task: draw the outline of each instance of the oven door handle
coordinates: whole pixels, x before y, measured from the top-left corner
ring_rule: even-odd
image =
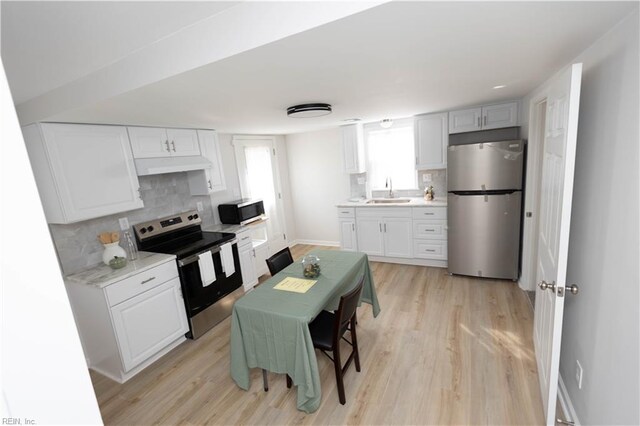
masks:
[[[238,239],[234,239],[229,241],[198,253],[181,260],[178,260],[178,266],[181,267],[185,266],[198,261],[200,255],[207,252],[211,252],[211,254],[217,253],[221,251],[221,246],[228,243],[233,245],[238,243]]]

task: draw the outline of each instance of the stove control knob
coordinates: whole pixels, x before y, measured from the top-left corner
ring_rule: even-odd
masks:
[[[194,218],[194,216],[193,215],[189,215],[188,218],[188,220],[193,220]]]
[[[140,231],[138,231],[142,234],[144,234],[148,231],[147,230],[146,228],[140,228]]]
[[[153,226],[149,226],[146,228],[148,232],[152,232],[154,229],[154,227]]]
[[[198,214],[194,214],[193,217],[193,219],[198,219],[199,215]]]

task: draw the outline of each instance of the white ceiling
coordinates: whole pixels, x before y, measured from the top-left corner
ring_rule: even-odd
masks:
[[[116,61],[136,50],[180,29],[234,6],[239,2],[150,2],[52,1],[1,1],[2,55],[14,102],[18,104],[56,88]]]
[[[570,61],[636,7],[636,3],[608,2],[529,2],[525,3],[469,2],[392,2],[327,24],[79,109],[64,112],[49,119],[62,121],[216,128],[222,132],[283,134],[314,130],[342,124],[343,119],[358,117],[368,121],[406,116],[501,100],[521,98]],[[286,106],[307,102],[328,102],[334,106],[334,113],[326,117],[311,119],[293,119],[286,116]],[[497,84],[507,84],[505,89],[492,90]],[[77,29],[74,34],[84,34],[87,29]],[[145,21],[144,28],[154,26]]]

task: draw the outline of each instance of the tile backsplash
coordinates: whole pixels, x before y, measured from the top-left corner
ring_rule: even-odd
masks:
[[[203,227],[214,225],[214,217],[210,196],[191,196],[186,173],[168,174],[139,177],[142,198],[144,202],[144,208],[67,225],[53,224],[48,225],[57,251],[60,264],[65,275],[72,274],[101,263],[103,248],[96,238],[100,232],[120,231],[118,218],[127,217],[131,225],[196,208],[198,200],[202,202],[204,209],[200,214]]]
[[[436,197],[441,198],[446,197],[447,190],[446,173],[446,169],[435,169],[431,170],[422,170],[418,171],[418,182],[419,190],[394,189],[394,193],[398,196],[403,196],[407,197],[416,196],[422,196],[427,185],[433,185]],[[366,179],[366,173],[354,174],[350,175],[350,193],[352,198],[364,198],[368,196],[367,191],[366,184],[358,184],[358,178],[362,178]],[[376,197],[384,197],[387,191],[381,190],[373,190],[371,196]],[[425,174],[431,174],[431,182],[423,182],[423,178]]]

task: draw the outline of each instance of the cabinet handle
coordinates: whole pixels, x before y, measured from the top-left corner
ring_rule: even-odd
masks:
[[[429,215],[434,215],[434,213],[432,212],[424,212],[424,215],[431,216]]]
[[[253,254],[254,259],[256,256],[255,250],[256,249],[252,250]]]
[[[382,231],[382,225],[383,224],[379,223],[379,229],[381,233]]]
[[[141,201],[142,199],[141,193],[141,189],[139,186],[137,190],[139,195],[138,196]]]
[[[416,155],[415,160],[415,164],[418,165],[418,158]]]
[[[167,140],[165,141],[166,147],[167,152],[171,152],[170,150],[169,141]]]
[[[481,118],[482,117],[478,116],[478,120],[477,120],[478,122],[477,127],[481,127]]]
[[[426,252],[435,252],[435,249],[425,249]]]
[[[212,189],[212,185],[211,180],[208,180],[208,185],[209,189]]]
[[[176,151],[175,143],[172,139],[171,143],[173,150],[173,152],[177,152]]]
[[[351,212],[347,211],[342,211],[341,213],[345,214],[349,214]]]
[[[484,119],[484,124],[486,127],[487,123],[487,117],[485,114]]]
[[[156,277],[154,276],[142,281],[141,281],[140,285],[145,284],[155,279]]]
[[[384,231],[386,234],[387,230],[387,225],[385,222],[384,227]]]
[[[352,223],[352,230],[355,231],[355,225],[356,224]]]
[[[426,230],[425,228],[425,232],[435,232],[435,229],[431,229],[427,228]]]
[[[242,241],[246,240],[247,239],[251,237],[249,236],[244,236],[246,237],[242,237],[241,240]]]

